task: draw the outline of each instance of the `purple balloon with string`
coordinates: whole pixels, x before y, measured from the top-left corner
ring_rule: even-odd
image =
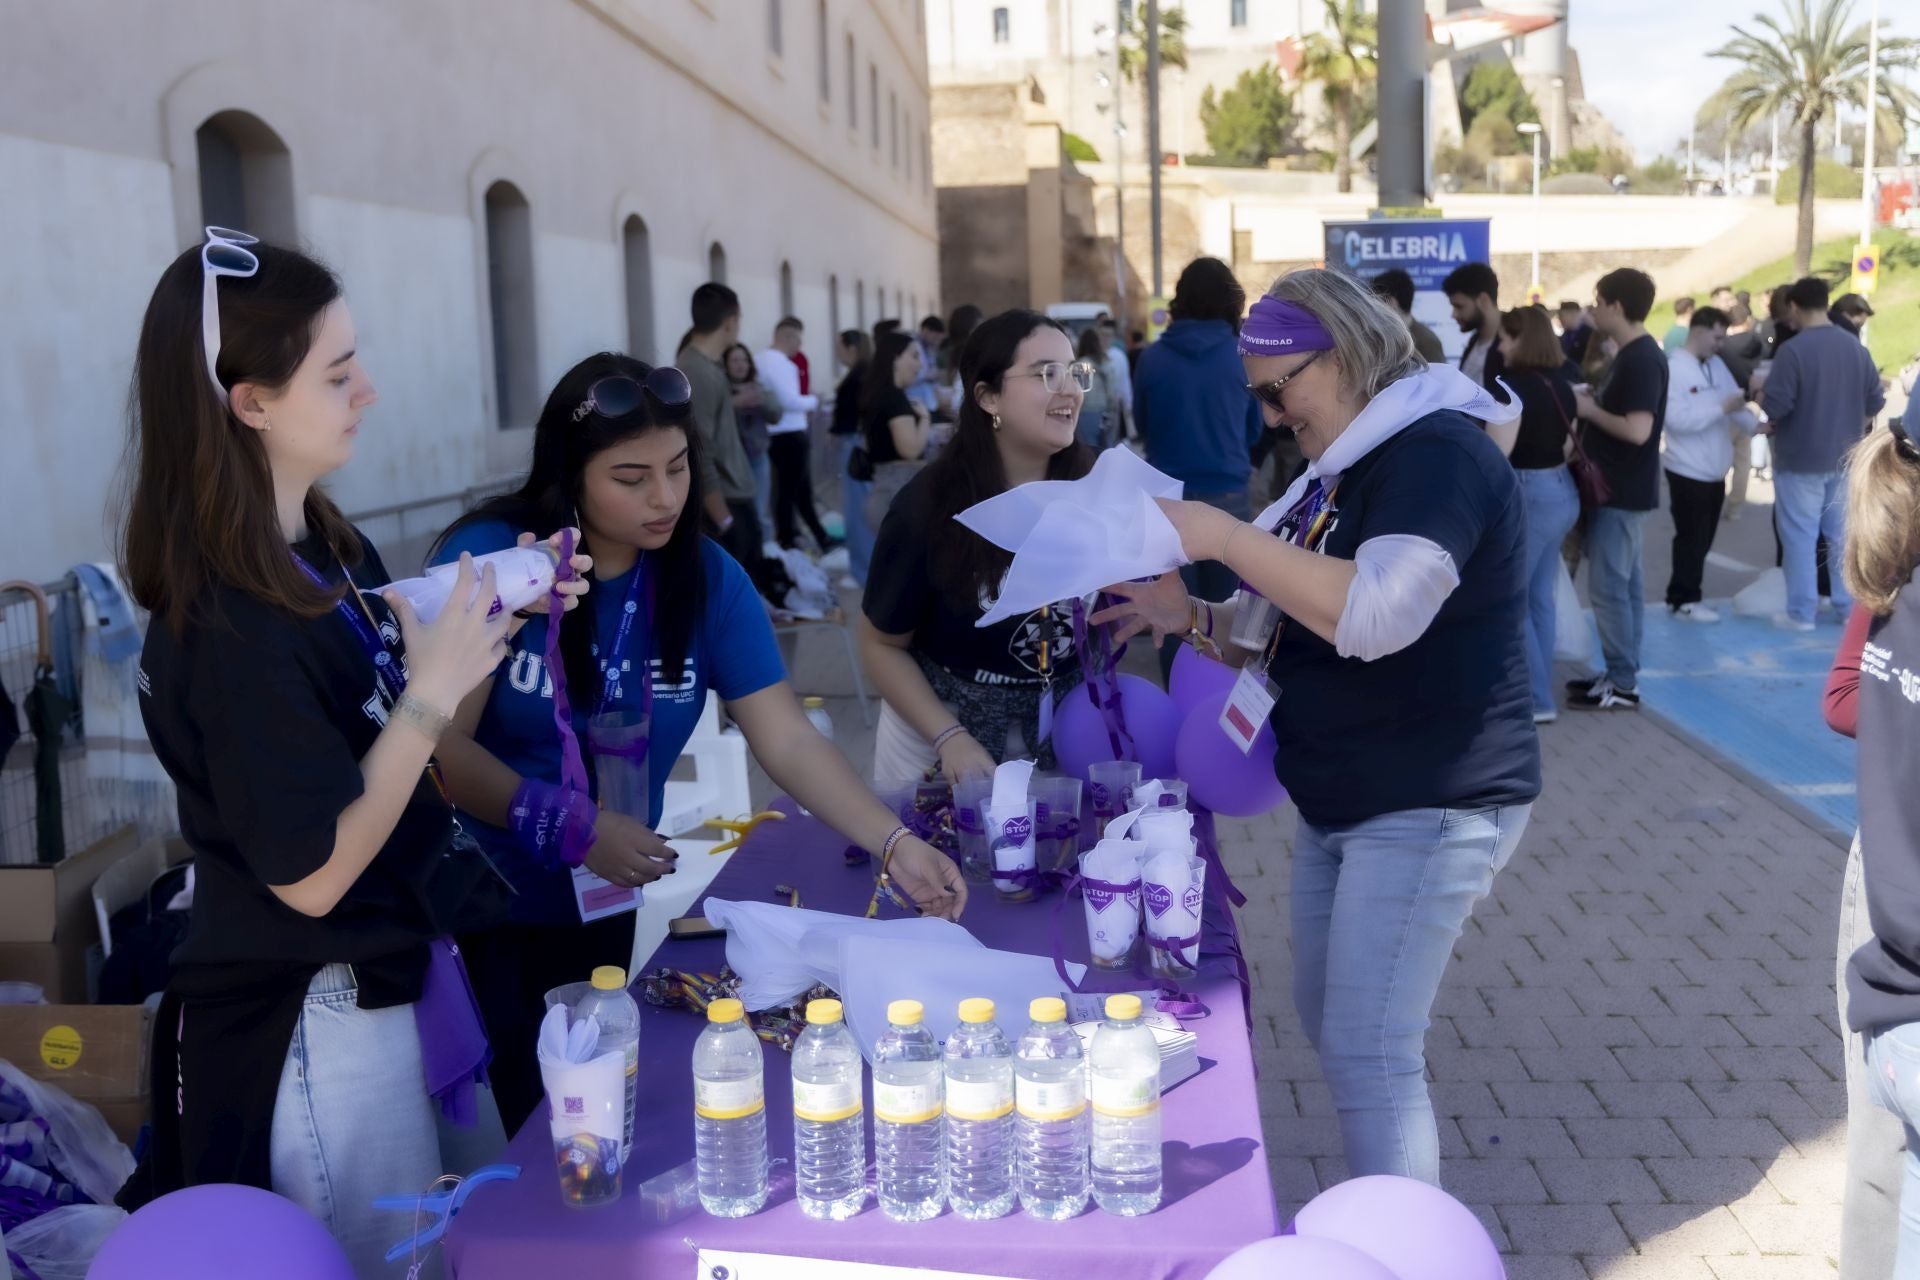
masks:
[[[1258,817],[1279,806],[1287,797],[1273,770],[1277,743],[1271,723],[1262,724],[1249,752],[1244,752],[1218,723],[1229,696],[1225,691],[1208,695],[1187,711],[1173,744],[1178,776],[1188,781],[1190,799],[1219,815],[1236,818]]]
[[[1391,1175],[1374,1175],[1351,1179],[1328,1189],[1302,1208],[1292,1225],[1297,1237],[1337,1242],[1370,1254],[1401,1280],[1504,1280],[1505,1273],[1498,1249],[1476,1214],[1442,1190],[1422,1181]],[[1382,1223],[1392,1223],[1391,1231],[1382,1231]]]
[[[319,1222],[292,1201],[256,1187],[229,1184],[202,1184],[160,1197],[133,1214],[105,1242],[87,1272],[89,1280],[210,1280],[214,1277],[272,1275],[277,1280],[356,1280],[353,1268],[344,1251]]]
[[[1062,698],[1053,718],[1053,743],[1059,768],[1064,773],[1086,781],[1090,764],[1117,759],[1135,759],[1142,765],[1144,777],[1174,777],[1174,740],[1180,724],[1180,711],[1167,693],[1141,676],[1125,673],[1117,676],[1121,715],[1134,747],[1130,753],[1116,753],[1105,719],[1088,692],[1090,685],[1080,685]]]
[[[1229,692],[1234,685],[1239,669],[1207,657],[1190,646],[1182,644],[1176,652],[1170,673],[1169,688],[1173,701],[1180,710],[1182,718],[1210,694]]]

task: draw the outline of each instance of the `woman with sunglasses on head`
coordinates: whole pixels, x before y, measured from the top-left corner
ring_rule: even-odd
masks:
[[[936,768],[951,781],[988,774],[1002,759],[1051,755],[1038,730],[1042,698],[1062,696],[1080,680],[1069,611],[1060,605],[981,629],[975,626],[1011,565],[1011,555],[952,520],[960,511],[1021,484],[1044,479],[1075,479],[1088,473],[1094,455],[1075,439],[1076,419],[1093,370],[1074,358],[1072,342],[1057,323],[1035,312],[1016,309],[980,323],[958,358],[962,396],[953,438],[935,461],[907,484],[880,528],[865,596],[859,643],[864,668],[885,699],[875,744],[874,782],[882,790],[909,785]]]
[[[766,773],[810,811],[883,862],[921,910],[955,919],[967,894],[951,859],[910,835],[807,719],[785,676],[766,611],[741,565],[700,532],[701,498],[696,435],[685,427],[691,396],[685,374],[610,352],[584,359],[558,381],[536,424],[531,467],[522,486],[463,517],[443,537],[436,554],[442,559],[510,544],[515,527],[547,532],[577,523],[592,562],[593,604],[569,617],[558,642],[561,673],[548,670],[546,620],[534,619],[516,637],[506,661],[460,705],[442,751],[449,788],[471,828],[517,890],[509,922],[463,940],[495,1052],[491,1079],[509,1133],[531,1114],[543,1094],[533,1049],[547,989],[586,977],[597,965],[627,965],[634,935],[631,912],[583,922],[571,872],[580,864],[615,887],[640,887],[674,871],[675,853],[652,829],[563,786],[563,746],[556,730],[555,677],[560,675],[590,779],[598,773],[586,738],[589,716],[623,710],[651,717],[645,761],[650,813],[661,814],[666,783],[712,692],[720,695]]]
[[[1424,1077],[1423,1035],[1455,939],[1519,841],[1541,786],[1526,644],[1525,512],[1513,470],[1480,422],[1507,422],[1518,413],[1454,370],[1420,360],[1404,322],[1362,284],[1338,271],[1302,270],[1283,276],[1252,309],[1239,339],[1246,376],[1270,427],[1293,430],[1310,465],[1283,497],[1250,523],[1198,502],[1163,502],[1188,558],[1225,564],[1246,586],[1226,610],[1192,600],[1177,575],[1109,589],[1126,600],[1095,619],[1122,623],[1117,638],[1140,632],[1235,638],[1228,650],[1248,665],[1235,692],[1245,706],[1265,706],[1279,742],[1274,769],[1299,809],[1291,887],[1296,1009],[1322,1060],[1353,1175],[1396,1174],[1438,1183],[1439,1136]]]
[[[312,1211],[343,1244],[361,1277],[401,1275],[381,1260],[396,1223],[370,1206],[374,1195],[425,1189],[442,1171],[434,1105],[468,1120],[486,1048],[449,936],[503,914],[509,890],[461,830],[431,768],[452,711],[504,654],[510,618],[489,616],[495,579],[463,558],[448,606],[425,626],[401,596],[375,594],[390,581],[379,555],[317,486],[350,461],[364,412],[376,402],[338,279],[307,255],[211,228],[208,242],[179,256],[161,277],[145,313],[136,360],[131,482],[121,561],[133,598],[153,615],[141,661],[141,710],[156,753],[178,788],[180,831],[196,856],[196,900],[154,1027],[154,1140],[137,1200],[196,1184],[230,1182],[270,1188]]]

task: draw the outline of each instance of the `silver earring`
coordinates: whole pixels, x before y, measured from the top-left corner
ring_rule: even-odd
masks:
[[[267,415],[263,414],[262,419],[262,430],[271,432],[271,423]]]

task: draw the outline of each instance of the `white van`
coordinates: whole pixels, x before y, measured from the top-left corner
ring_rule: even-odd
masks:
[[[1104,316],[1111,316],[1111,308],[1105,304],[1094,302],[1065,302],[1047,305],[1045,314],[1065,327],[1071,336],[1076,348],[1082,334]]]

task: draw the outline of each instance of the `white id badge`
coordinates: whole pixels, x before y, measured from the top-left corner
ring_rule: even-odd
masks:
[[[1242,667],[1219,719],[1221,728],[1243,753],[1249,753],[1255,740],[1276,702],[1276,696],[1265,674],[1252,665]]]

